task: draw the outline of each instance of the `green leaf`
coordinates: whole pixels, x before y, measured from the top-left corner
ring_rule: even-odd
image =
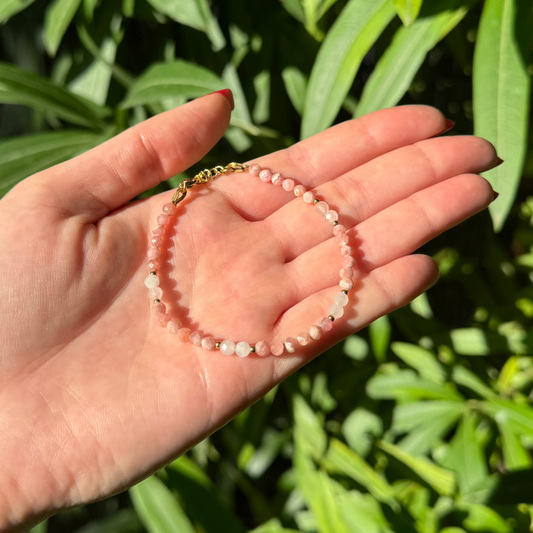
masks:
[[[130,489],[129,493],[135,509],[144,525],[149,533],[195,533],[195,530],[175,498],[163,482],[155,476],[151,476]]]
[[[48,523],[46,519],[35,526],[30,530],[29,529],[29,533],[46,533],[48,529]]]
[[[370,494],[362,494],[355,491],[351,491],[343,494],[339,497],[339,504],[342,515],[349,529],[350,533],[382,533],[386,531],[392,531],[378,502]]]
[[[272,518],[257,528],[253,529],[248,533],[301,533],[295,530],[283,528],[281,522],[276,518]]]
[[[188,98],[195,98],[219,90],[223,88],[223,82],[216,74],[205,68],[183,60],[177,60],[169,63],[155,63],[135,81],[122,105],[124,107],[130,107],[152,103],[161,102],[165,99],[178,96],[184,96]]]
[[[405,27],[411,25],[413,21],[417,18],[419,13],[422,6],[423,0],[393,0],[396,11]]]
[[[389,345],[391,333],[391,327],[389,319],[387,315],[384,315],[369,325],[369,333],[371,346],[377,361],[382,362],[386,361],[387,352]]]
[[[509,425],[516,434],[520,435],[522,434],[533,438],[533,408],[527,405],[520,405],[508,400],[493,399],[483,404],[483,410],[493,417],[496,421],[498,417],[504,417]]]
[[[395,507],[394,496],[394,490],[383,477],[378,474],[366,461],[340,441],[336,439],[331,439],[328,451],[322,462],[322,466],[331,473],[340,474],[350,477],[366,488],[372,495],[380,501],[388,503]]]
[[[75,533],[142,533],[144,529],[143,525],[139,518],[133,509],[122,509],[114,514],[104,518],[92,521],[75,531]]]
[[[392,351],[407,364],[416,370],[422,378],[441,383],[445,381],[446,374],[444,369],[433,353],[428,350],[412,344],[400,342],[396,342],[391,345]]]
[[[148,3],[161,13],[178,22],[206,33],[210,40],[215,51],[218,51],[225,47],[226,41],[216,19],[213,15],[208,4],[207,0],[148,0]]]
[[[368,355],[369,351],[369,347],[367,341],[363,338],[359,336],[355,335],[350,335],[345,341],[343,345],[343,352],[350,358],[358,361],[366,359]]]
[[[33,3],[36,0],[3,0],[0,4],[0,23],[7,21],[10,17],[21,11]]]
[[[451,330],[450,334],[454,350],[460,354],[474,356],[484,356],[490,354],[490,348],[486,337],[484,331],[478,328],[463,328]]]
[[[45,14],[43,40],[46,49],[49,55],[54,57],[66,31],[80,5],[81,0],[54,0],[47,8]]]
[[[329,31],[320,49],[312,69],[305,101],[302,124],[301,136],[302,140],[329,127],[336,117],[349,91],[361,62],[371,47],[394,16],[394,8],[391,0],[350,0]]]
[[[397,104],[409,88],[417,72],[429,51],[448,33],[461,21],[466,14],[468,7],[474,0],[466,3],[462,0],[440,0],[436,2],[426,2],[421,17],[408,28],[402,27],[397,31],[391,43],[376,65],[370,77],[365,85],[357,111],[357,116],[361,116],[380,109],[391,107]],[[432,6],[426,10],[425,6],[430,4]]]
[[[256,124],[261,124],[268,121],[270,114],[270,96],[271,78],[270,71],[264,70],[254,77],[253,82],[256,94],[256,100],[253,112],[253,119]]]
[[[109,114],[109,110],[94,104],[81,97],[75,95],[66,90],[35,74],[23,70],[15,66],[0,62],[0,102],[5,103],[24,105],[53,114],[66,121],[75,124],[88,127],[102,129],[105,125],[102,119]]]
[[[282,5],[286,10],[289,13],[297,20],[302,23],[306,22],[305,21],[305,15],[304,10],[302,4],[299,0],[280,0]]]
[[[63,130],[58,132],[47,132],[12,138],[0,141],[0,195],[4,195],[21,180],[27,177],[77,155],[97,145],[104,140],[103,136],[87,131]]]
[[[377,444],[380,448],[407,466],[438,493],[445,496],[453,495],[455,488],[455,478],[454,473],[438,466],[424,458],[420,457],[415,457],[407,453],[395,445],[382,440]]]
[[[506,469],[510,471],[515,470],[519,470],[531,467],[532,463],[531,456],[520,440],[519,435],[516,434],[509,420],[506,412],[502,410],[496,414],[495,419],[497,423],[501,438],[503,454]]]
[[[317,460],[321,458],[326,449],[327,443],[327,436],[323,428],[323,425],[314,412],[300,395],[295,395],[293,399],[294,427],[294,439],[305,453],[307,453]]]
[[[342,433],[350,447],[363,457],[369,452],[372,444],[372,437],[376,437],[381,435],[383,431],[383,424],[382,419],[372,412],[362,408],[357,408],[350,413],[345,419],[342,425]]]
[[[491,399],[496,397],[496,395],[491,388],[486,385],[479,377],[469,370],[460,365],[456,365],[453,369],[452,378],[454,382],[470,389],[486,399]]]
[[[296,67],[291,66],[283,69],[282,76],[286,91],[292,104],[300,116],[302,115],[304,106],[308,80],[306,76]]]
[[[463,522],[464,527],[470,532],[493,533],[512,533],[512,527],[505,519],[492,509],[483,505],[477,504],[472,504],[458,503],[458,510],[463,510],[469,513]]]
[[[527,0],[486,0],[480,22],[474,56],[473,83],[474,133],[490,141],[496,148],[500,157],[505,160],[505,164],[484,174],[501,196],[489,208],[495,230],[501,229],[512,206],[521,175],[527,148],[530,92],[530,76],[528,72],[531,11],[531,3]]]

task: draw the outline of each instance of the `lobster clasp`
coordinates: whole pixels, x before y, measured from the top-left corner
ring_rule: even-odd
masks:
[[[231,173],[236,173],[243,172],[247,171],[248,167],[248,165],[234,162],[230,162],[226,167],[227,171]]]

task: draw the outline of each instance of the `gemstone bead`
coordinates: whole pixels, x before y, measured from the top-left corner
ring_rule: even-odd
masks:
[[[168,203],[163,205],[162,210],[163,214],[166,214],[170,216],[175,214],[177,209],[175,205],[172,203]]]
[[[270,170],[268,169],[263,169],[259,174],[260,181],[267,182],[267,183],[271,181],[272,174]]]
[[[303,200],[305,203],[312,204],[315,198],[314,192],[308,191],[303,194]]]
[[[154,259],[158,259],[161,255],[161,251],[155,248],[150,248],[147,253],[147,258],[151,260]]]
[[[344,245],[342,246],[341,247],[341,255],[346,256],[351,255],[353,254],[353,250],[350,246]]]
[[[166,305],[161,302],[155,302],[152,306],[152,312],[157,315],[161,315],[165,314],[166,310]]]
[[[338,214],[336,211],[332,210],[328,210],[325,214],[325,217],[327,221],[333,223],[333,222],[338,220]]]
[[[283,180],[282,185],[283,189],[289,192],[293,190],[295,185],[294,180],[293,180],[289,178]]]
[[[157,218],[157,222],[158,224],[163,226],[166,225],[169,219],[169,216],[165,214],[160,214]]]
[[[177,334],[181,327],[181,325],[177,320],[171,319],[167,324],[167,328],[169,332],[173,334]]]
[[[201,344],[202,348],[209,351],[214,350],[216,345],[216,342],[214,338],[210,336],[207,336],[202,339]]]
[[[288,353],[293,353],[295,352],[297,347],[298,347],[298,340],[292,337],[290,337],[285,340],[284,344],[285,348]]]
[[[259,174],[261,171],[261,166],[257,164],[254,163],[249,166],[248,169],[249,174],[253,176],[259,176]]]
[[[329,331],[333,328],[333,324],[329,318],[323,318],[319,323],[320,328],[324,331]]]
[[[305,195],[306,189],[303,185],[298,185],[294,187],[293,191],[295,196],[298,197]]]
[[[154,288],[159,286],[160,282],[159,278],[155,275],[151,274],[145,278],[144,282],[145,286],[149,289]]]
[[[334,303],[330,307],[328,311],[328,314],[332,316],[336,319],[337,319],[341,318],[344,314],[344,308],[338,304]]]
[[[298,342],[299,345],[304,346],[308,345],[311,340],[311,339],[308,333],[304,332],[300,333],[299,333],[296,338]]]
[[[352,267],[355,265],[355,261],[354,257],[350,256],[351,255],[347,255],[343,257],[342,263],[344,267]]]
[[[339,274],[341,278],[348,278],[352,279],[354,277],[354,273],[355,274],[353,269],[349,267],[344,267],[340,270]]]
[[[345,234],[346,230],[345,226],[341,224],[338,225],[333,227],[333,235],[336,236]]]
[[[280,356],[283,354],[284,350],[284,344],[280,341],[274,341],[271,346],[271,353],[275,356]]]
[[[339,292],[335,297],[335,303],[340,306],[344,307],[348,304],[349,300],[348,296],[344,293],[343,292]]]
[[[327,203],[323,201],[321,201],[316,204],[316,208],[319,213],[325,215],[329,209],[329,207]]]
[[[160,261],[155,259],[154,260],[150,260],[147,265],[147,267],[150,272],[158,270],[160,267]]]
[[[233,341],[229,340],[224,340],[221,344],[219,350],[220,348],[220,352],[224,354],[229,356],[233,354],[235,350],[235,344]]]
[[[354,284],[352,280],[347,278],[342,278],[339,284],[342,290],[346,290],[349,291],[353,289]]]
[[[159,316],[159,323],[161,327],[166,328],[170,320],[170,317],[166,314]]]
[[[152,300],[161,299],[163,295],[163,290],[159,287],[154,287],[149,289],[148,294],[149,292],[149,298]]]
[[[165,231],[163,226],[160,225],[158,226],[152,230],[152,234],[156,236],[163,236]]]
[[[188,328],[180,328],[177,333],[178,338],[181,342],[185,343],[189,341],[191,333],[191,330]]]
[[[242,341],[237,343],[235,350],[236,355],[239,357],[247,357],[250,353],[250,345],[246,342]]]
[[[270,352],[270,346],[263,340],[261,340],[256,343],[255,347],[256,351],[256,354],[261,357],[267,356]]]
[[[199,332],[195,331],[190,334],[189,342],[193,345],[196,346],[201,346],[201,343],[203,339],[203,335]]]
[[[349,241],[349,239],[348,235],[344,234],[340,234],[335,237],[336,242],[340,245],[347,245]]]
[[[281,185],[283,181],[283,178],[281,174],[279,173],[274,173],[273,175],[272,173],[271,182],[275,185]]]
[[[159,236],[153,236],[149,241],[149,243],[150,247],[155,248],[157,248],[161,246],[162,242],[162,238]]]
[[[319,340],[322,336],[323,335],[323,331],[321,327],[317,325],[314,325],[309,328],[309,334],[312,340]]]

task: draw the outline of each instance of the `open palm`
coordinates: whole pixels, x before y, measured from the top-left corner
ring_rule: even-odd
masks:
[[[435,109],[419,106],[385,110],[334,127],[291,148],[263,157],[257,162],[308,187],[338,211],[356,251],[358,278],[346,313],[322,339],[283,357],[230,357],[178,342],[151,313],[145,286],[147,237],[171,192],[128,204],[136,195],[194,164],[219,140],[229,122],[230,106],[224,97],[216,93],[149,120],[84,155],[25,180],[0,202],[0,311],[3,324],[0,363],[0,529],[116,492],[139,480],[213,432],[310,359],[378,317],[410,301],[436,281],[437,269],[431,258],[409,254],[436,235],[487,206],[495,196],[488,182],[474,174],[498,164],[491,144],[474,137],[431,138],[446,129],[445,118]],[[341,258],[329,225],[309,206],[282,189],[244,173],[222,177],[182,201],[165,240],[161,282],[168,311],[190,327],[216,337],[248,341],[284,339],[305,330],[325,316],[338,287]]]

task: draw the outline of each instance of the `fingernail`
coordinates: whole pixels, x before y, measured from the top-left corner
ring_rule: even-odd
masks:
[[[493,200],[491,201],[495,201],[499,196],[499,193],[495,191],[493,191]]]
[[[492,168],[495,168],[503,163],[504,163],[504,159],[503,161],[499,156],[497,156],[495,162],[496,160],[496,162]]]
[[[232,112],[234,109],[234,101],[232,93],[233,92],[229,89],[221,89],[223,90],[216,91],[204,96],[208,96],[212,94],[216,94],[218,93],[224,96],[228,101],[230,105]]]
[[[456,123],[451,120],[446,118],[445,121],[445,125],[444,129],[432,137],[436,137],[445,133],[452,129],[455,125],[455,124]]]
[[[499,166],[504,162],[500,157],[496,156],[493,163],[491,163],[488,167],[483,169],[479,171],[479,173],[486,172],[495,168]]]

